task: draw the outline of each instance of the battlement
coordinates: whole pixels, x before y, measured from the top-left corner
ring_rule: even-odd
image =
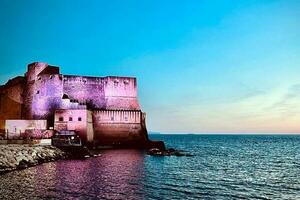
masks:
[[[138,123],[138,125],[141,121],[141,111],[133,110],[96,110],[98,111],[93,111],[94,120],[99,121],[99,123],[120,123],[133,124]]]
[[[63,77],[63,81],[69,83],[74,83],[93,84],[101,84],[106,85],[110,83],[108,82],[112,82],[115,86],[123,84],[126,86],[132,83],[135,88],[136,86],[136,78],[134,77],[127,77],[115,76],[97,77],[87,76],[69,75],[62,75]]]

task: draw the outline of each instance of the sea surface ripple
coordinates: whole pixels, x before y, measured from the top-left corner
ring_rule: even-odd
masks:
[[[194,157],[158,157],[148,156],[144,152],[136,150],[112,150],[102,151],[99,157],[82,160],[63,160],[56,162],[48,163],[22,170],[15,171],[0,175],[0,199],[173,199],[271,199],[300,199],[300,135],[151,135],[150,137],[159,140],[164,140],[168,147],[190,151]]]

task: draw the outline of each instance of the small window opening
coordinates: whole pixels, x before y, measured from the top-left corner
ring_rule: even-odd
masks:
[[[73,118],[71,117],[69,117],[69,121],[73,121]]]
[[[37,89],[36,94],[39,94],[41,92],[38,90]]]
[[[111,117],[111,121],[114,121],[114,117]]]
[[[59,117],[59,121],[64,121],[63,117]]]
[[[50,79],[54,78],[52,77],[54,76],[50,75]]]
[[[82,121],[82,118],[80,117],[78,117],[78,121]]]

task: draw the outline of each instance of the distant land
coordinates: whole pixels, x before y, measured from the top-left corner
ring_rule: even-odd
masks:
[[[153,134],[151,135],[156,134],[162,134],[159,132],[149,131],[148,134]]]

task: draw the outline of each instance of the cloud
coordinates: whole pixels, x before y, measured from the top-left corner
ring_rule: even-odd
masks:
[[[287,117],[294,116],[300,114],[300,84],[293,84],[288,88],[286,93],[276,102],[274,103],[270,106],[266,108],[266,111],[274,111],[280,114],[282,118],[283,117]]]

